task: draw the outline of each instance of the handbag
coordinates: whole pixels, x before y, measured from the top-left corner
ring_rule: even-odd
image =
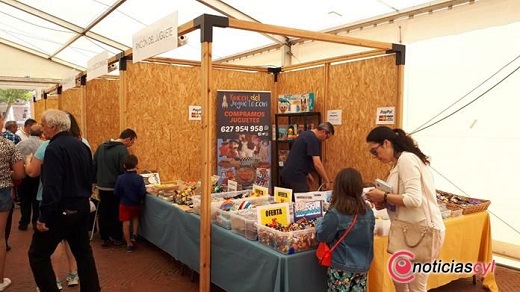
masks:
[[[357,219],[357,213],[349,227],[342,236],[331,249],[325,242],[320,242],[317,249],[316,254],[316,255],[318,259],[318,263],[323,266],[328,267],[330,266],[332,258],[332,253],[334,250],[350,231],[354,225]]]
[[[422,226],[421,222],[413,223],[408,222],[398,219],[398,212],[396,212],[396,218],[392,221],[389,232],[387,252],[393,254],[402,251],[407,251],[413,253],[414,256],[412,261],[419,262],[431,262],[438,257],[440,250],[440,246],[441,234],[439,229],[435,228],[432,219],[431,211],[428,200],[426,199],[430,217],[428,218],[426,211],[425,213],[427,224]]]
[[[414,254],[413,261],[420,262],[431,262],[438,257],[440,250],[440,240],[441,236],[440,231],[432,226],[422,226],[417,223],[411,223],[396,219],[391,224],[389,235],[387,252],[393,254],[399,251],[407,251]]]

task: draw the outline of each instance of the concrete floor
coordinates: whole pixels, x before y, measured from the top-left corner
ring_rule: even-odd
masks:
[[[138,241],[137,250],[132,253],[127,253],[124,247],[104,249],[100,247],[100,241],[95,235],[92,244],[103,291],[118,292],[144,291],[148,292],[163,291],[181,291],[185,292],[198,291],[199,287],[196,275],[192,277],[192,273],[187,268],[183,270],[182,265],[167,254],[144,240]],[[28,262],[27,252],[31,239],[32,231],[18,231],[19,209],[15,209],[12,232],[9,241],[13,249],[7,253],[5,276],[12,280],[12,285],[4,291],[29,292],[34,292],[36,288]],[[500,292],[515,292],[520,291],[520,271],[499,266],[495,274]],[[436,292],[461,291],[485,291],[480,280],[474,286],[471,278],[455,281],[445,286],[431,290]],[[61,279],[65,282],[66,272],[65,258],[63,258],[60,267],[55,267]],[[63,291],[80,291],[79,287],[65,287]],[[224,290],[212,286],[211,292],[219,292]]]

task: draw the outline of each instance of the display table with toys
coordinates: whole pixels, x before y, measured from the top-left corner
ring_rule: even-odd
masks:
[[[304,251],[289,255],[283,254],[256,241],[250,240],[233,232],[212,223],[211,236],[211,281],[218,286],[228,291],[326,291],[325,275],[326,269],[316,264],[315,250]],[[140,235],[195,271],[199,270],[199,258],[200,217],[195,214],[185,212],[169,202],[155,196],[146,195],[140,226]]]
[[[326,291],[326,268],[318,265],[314,249],[287,255],[283,254],[256,241],[250,240],[233,232],[212,224],[211,237],[211,279],[213,283],[228,291]],[[140,235],[195,271],[199,271],[199,243],[200,217],[182,210],[171,203],[155,196],[147,195],[142,216]],[[445,219],[446,237],[441,253],[442,262],[454,260],[458,262],[480,262],[489,263],[492,259],[491,232],[489,212],[484,211]],[[386,252],[387,237],[375,235],[374,246],[374,258],[368,276],[368,291],[395,291],[387,267],[389,256]],[[459,278],[471,277],[471,274],[432,274],[429,278],[428,289],[439,287]],[[483,280],[483,285],[492,291],[498,291],[494,274],[489,272]]]

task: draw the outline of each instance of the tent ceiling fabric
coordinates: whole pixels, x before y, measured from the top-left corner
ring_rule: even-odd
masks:
[[[37,52],[46,58],[67,64],[72,64],[76,69],[85,70],[89,59],[104,51],[108,51],[111,56],[132,47],[132,35],[140,30],[177,10],[179,25],[194,19],[202,14],[210,14],[314,31],[322,31],[361,20],[399,12],[420,5],[430,5],[441,1],[411,0],[331,0],[327,1],[295,0],[263,0],[251,1],[229,0],[178,0],[174,1],[162,0],[51,0],[47,1],[35,0],[0,0],[0,43],[8,45],[16,44],[16,48],[31,52]],[[267,35],[232,29],[222,29],[216,28],[214,34],[213,59],[223,58],[271,44],[287,42],[287,37],[281,36]],[[159,56],[189,60],[200,60],[200,31],[195,31],[188,34],[188,44]]]

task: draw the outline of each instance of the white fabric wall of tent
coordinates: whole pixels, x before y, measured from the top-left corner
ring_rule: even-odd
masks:
[[[347,36],[396,43],[402,43],[406,45],[404,129],[410,133],[476,87],[520,54],[520,0],[481,0],[470,4],[394,22],[350,31]],[[436,172],[436,182],[439,189],[455,193],[465,193],[469,196],[491,200],[493,239],[498,242],[507,242],[510,246],[507,253],[520,258],[520,224],[515,219],[514,201],[519,192],[515,186],[515,166],[520,165],[520,160],[515,150],[520,141],[520,132],[513,127],[515,112],[520,102],[516,98],[520,82],[520,73],[514,73],[486,94],[482,93],[520,66],[520,60],[515,60],[510,66],[506,67],[477,90],[471,93],[452,108],[427,124],[438,120],[483,94],[478,100],[446,120],[414,135],[424,152],[432,157],[432,166]],[[50,78],[61,78],[71,69],[0,44],[0,50],[5,53],[0,54],[0,76],[21,76],[17,74],[7,75],[3,71],[14,70],[20,62],[30,64],[32,72],[30,76]],[[307,42],[291,47],[291,64],[351,53],[347,47],[314,42]],[[280,65],[283,60],[281,51],[268,51],[230,60],[230,63],[253,65]]]
[[[432,157],[432,166],[436,173],[436,186],[440,189],[455,193],[466,194],[472,197],[489,199],[493,202],[488,209],[492,215],[493,240],[515,245],[513,249],[507,250],[510,255],[518,257],[520,253],[520,224],[516,218],[516,199],[520,193],[515,185],[518,173],[517,168],[520,163],[520,159],[515,150],[520,142],[520,133],[514,123],[520,103],[518,97],[520,76],[520,22],[508,25],[479,30],[454,36],[442,37],[413,44],[408,47],[408,64],[406,73],[405,94],[404,129],[411,132],[431,125],[467,105],[468,106],[437,124],[418,132],[414,136],[420,144],[422,149]],[[497,241],[494,249],[503,249]]]

